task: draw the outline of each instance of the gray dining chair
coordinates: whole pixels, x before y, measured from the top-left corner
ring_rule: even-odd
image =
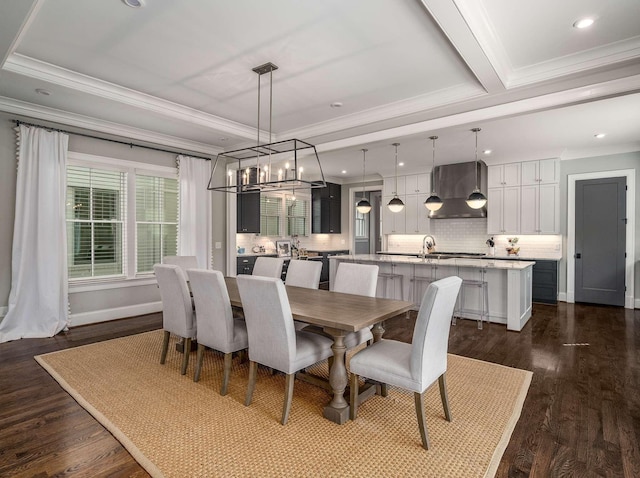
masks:
[[[252,275],[256,276],[277,278],[281,277],[284,261],[285,260],[281,258],[269,257],[258,257],[255,262],[253,270]]]
[[[285,286],[281,279],[243,275],[238,275],[237,283],[244,311],[248,334],[250,367],[249,378],[245,400],[245,406],[250,405],[256,384],[258,363],[286,374],[285,394],[281,422],[282,426],[286,424],[290,411],[296,372],[332,356],[331,347],[333,340],[318,334],[295,330],[290,306]]]
[[[171,265],[175,265],[181,268],[181,269],[189,281],[188,269],[197,269],[201,268],[198,263],[196,256],[166,256],[162,260],[163,264]]]
[[[285,285],[314,289],[318,289],[319,285],[322,268],[322,262],[315,260],[291,260],[288,267],[285,281]]]
[[[291,260],[286,275],[285,285],[314,289],[318,289],[319,285],[322,268],[322,262],[314,260]],[[310,325],[305,322],[296,320],[294,323],[296,330],[301,330]]]
[[[452,276],[431,283],[424,294],[413,333],[412,344],[384,339],[354,354],[350,361],[351,382],[350,409],[351,419],[356,419],[358,410],[359,377],[365,377],[375,381],[413,391],[417,417],[423,448],[429,449],[429,439],[425,417],[424,398],[427,389],[438,380],[445,417],[448,421],[452,420],[446,385],[447,355],[449,333],[453,311],[462,281],[459,277]]]
[[[181,369],[181,374],[186,375],[191,347],[191,342],[196,336],[197,327],[196,322],[196,314],[193,307],[185,275],[181,268],[175,265],[167,265],[155,264],[154,271],[160,291],[163,310],[163,328],[164,332],[160,364],[164,364],[166,360],[170,335],[172,333],[184,339],[184,354]]]
[[[206,347],[216,350],[224,354],[224,367],[220,395],[226,395],[231,372],[232,360],[232,354],[248,348],[248,340],[245,320],[234,318],[230,301],[223,274],[219,271],[190,269],[189,272],[191,288],[196,307],[197,337],[198,346],[194,382],[199,381]]]
[[[342,293],[366,296],[369,297],[375,297],[376,293],[379,267],[376,265],[341,262],[338,267],[334,280],[333,291]],[[356,332],[350,332],[345,336],[344,343],[347,349],[352,348],[366,342],[370,342],[374,339],[371,331],[371,327],[367,327]]]

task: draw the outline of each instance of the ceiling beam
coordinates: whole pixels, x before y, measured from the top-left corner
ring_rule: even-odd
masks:
[[[478,40],[474,35],[454,0],[421,0],[421,2],[464,61],[486,91],[490,94],[500,93],[505,90],[505,85]]]

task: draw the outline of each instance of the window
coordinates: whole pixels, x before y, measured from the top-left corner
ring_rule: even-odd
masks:
[[[290,197],[286,197],[286,235],[289,236],[295,235],[302,236],[307,236],[308,200],[298,198],[294,200]]]
[[[67,171],[66,212],[69,280],[124,279],[152,273],[154,264],[161,262],[162,257],[177,254],[178,192],[178,185],[175,168],[157,166],[99,157],[70,152]]]
[[[356,238],[361,239],[365,239],[369,237],[369,214],[364,214],[356,210],[355,215],[355,232]]]
[[[136,246],[137,250],[136,273],[152,272],[154,264],[161,262],[162,257],[177,254],[177,225],[178,219],[177,180],[168,178],[140,175],[136,175]]]
[[[69,278],[109,276],[124,275],[124,205],[126,201],[125,172],[106,171],[85,167],[69,166],[67,170],[67,192],[66,205]]]
[[[275,196],[261,195],[260,200],[260,234],[264,236],[280,236],[280,218],[282,207],[282,198]]]

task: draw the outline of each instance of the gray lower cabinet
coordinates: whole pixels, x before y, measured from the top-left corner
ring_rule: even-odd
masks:
[[[540,303],[557,304],[558,278],[558,261],[552,260],[536,260],[533,270],[532,291],[532,301]]]

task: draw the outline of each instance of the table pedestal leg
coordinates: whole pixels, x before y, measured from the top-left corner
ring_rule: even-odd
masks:
[[[334,341],[332,348],[334,359],[329,374],[329,380],[333,393],[333,397],[330,403],[324,407],[323,413],[324,417],[338,424],[344,424],[349,418],[349,405],[343,396],[348,383],[348,379],[345,361],[346,348],[344,344],[344,339],[347,332],[337,329],[329,328],[325,328],[324,331],[332,336]]]
[[[384,327],[382,322],[378,322],[380,323],[375,324],[372,329],[372,333],[374,337],[374,343],[380,341],[385,331]],[[388,396],[388,388],[387,384],[380,384],[376,386],[376,393],[384,397]]]

